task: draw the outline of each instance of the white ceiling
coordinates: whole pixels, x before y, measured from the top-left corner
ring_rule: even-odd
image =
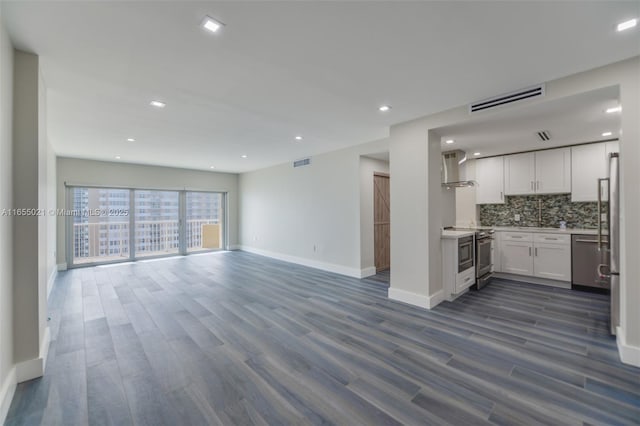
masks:
[[[614,24],[640,15],[640,2],[593,1],[587,2],[397,2],[307,2],[234,1],[228,2],[153,1],[71,2],[2,1],[2,17],[16,47],[39,54],[48,90],[48,126],[50,139],[58,155],[110,160],[120,154],[122,161],[205,169],[214,164],[221,171],[246,171],[385,137],[391,124],[396,123],[631,57],[640,54],[639,29],[617,34]],[[227,24],[219,34],[206,33],[199,25],[207,13]],[[147,106],[152,98],[168,102],[162,111]],[[386,102],[394,107],[389,113],[380,113],[376,108]],[[306,138],[299,143],[292,139],[299,133]]]
[[[488,114],[479,114],[479,118],[462,124],[443,127],[436,130],[442,136],[440,148],[444,151],[460,149],[467,152],[468,157],[472,159],[474,152],[479,152],[481,157],[583,143],[618,138],[620,130],[620,113],[606,113],[605,109],[619,105],[619,96],[618,87],[609,87],[555,100],[527,105],[526,100],[517,106],[508,106],[496,113]],[[537,136],[537,132],[547,130],[551,136],[550,140],[542,142]],[[603,137],[602,133],[612,131],[612,136]],[[445,144],[448,139],[454,140],[454,144]]]

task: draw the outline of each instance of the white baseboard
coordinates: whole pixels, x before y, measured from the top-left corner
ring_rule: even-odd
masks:
[[[13,367],[9,372],[6,379],[5,379],[4,383],[0,383],[0,424],[4,424],[7,415],[17,386],[16,371]]]
[[[17,382],[20,383],[40,377],[44,375],[50,342],[50,331],[49,327],[46,327],[40,346],[40,354],[38,358],[25,361],[18,363],[15,367],[15,374]]]
[[[68,266],[67,263],[60,263],[62,264],[57,264],[57,270],[60,271],[66,271]]]
[[[58,272],[57,268],[53,268],[53,269],[50,274],[47,284],[47,299],[48,299],[53,288],[53,285],[57,276],[57,272]]]
[[[360,278],[364,278],[375,275],[377,272],[375,266],[371,267],[369,267],[361,269],[360,274]]]
[[[293,263],[318,269],[356,278],[362,278],[362,271],[358,269],[314,260],[295,256],[288,255],[242,245],[238,247],[240,250],[287,262]]]
[[[228,250],[232,251],[236,250],[240,250],[242,249],[241,247],[243,246],[235,244],[237,245],[230,245],[228,246]]]
[[[627,344],[624,331],[621,327],[617,327],[616,337],[619,355],[622,362],[633,366],[640,367],[640,347]]]
[[[405,303],[415,306],[427,309],[432,309],[444,300],[444,291],[440,290],[430,296],[423,295],[399,289],[390,287],[388,293],[388,297],[389,299]]]

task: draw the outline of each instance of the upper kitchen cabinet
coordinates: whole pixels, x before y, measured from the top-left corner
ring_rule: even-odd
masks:
[[[540,151],[520,154],[508,155],[504,157],[505,183],[505,195],[514,195],[566,193],[571,192],[571,148],[561,148],[557,149]]]
[[[608,168],[609,154],[613,152],[618,152],[618,142],[605,142],[571,147],[571,153],[572,157],[571,164],[572,185],[571,198],[571,202],[590,202],[597,201],[599,188],[598,181],[599,178],[604,178],[608,176]],[[606,200],[606,191],[601,190],[603,198]]]
[[[571,193],[571,148],[562,148],[558,149],[539,151],[535,153],[535,162],[536,176],[535,185],[536,193],[540,194]]]
[[[504,156],[504,175],[505,195],[526,195],[535,193],[534,183],[535,179],[535,152],[528,153],[516,154]]]
[[[489,158],[479,159],[475,161],[476,169],[476,180],[478,184],[476,188],[476,204],[504,204],[504,157],[499,156]]]

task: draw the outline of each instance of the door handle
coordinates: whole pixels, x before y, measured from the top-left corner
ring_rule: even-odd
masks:
[[[531,247],[529,247],[529,255],[531,258],[532,252]]]
[[[537,258],[538,254],[538,249],[536,246],[535,251],[535,255]]]
[[[611,278],[611,274],[609,273],[605,273],[601,270],[606,267],[608,270],[609,266],[610,265],[604,264],[599,264],[597,268],[598,277],[601,279]]]

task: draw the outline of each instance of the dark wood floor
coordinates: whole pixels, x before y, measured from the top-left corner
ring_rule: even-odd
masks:
[[[375,279],[358,280],[239,252],[232,252],[125,265],[79,269],[60,274],[50,300],[52,343],[45,377],[19,385],[6,424],[58,424],[69,425],[98,424],[198,425],[379,424],[637,424],[640,418],[640,370],[619,363],[614,339],[607,335],[608,301],[601,295],[501,281],[428,311],[387,300],[387,285]]]

